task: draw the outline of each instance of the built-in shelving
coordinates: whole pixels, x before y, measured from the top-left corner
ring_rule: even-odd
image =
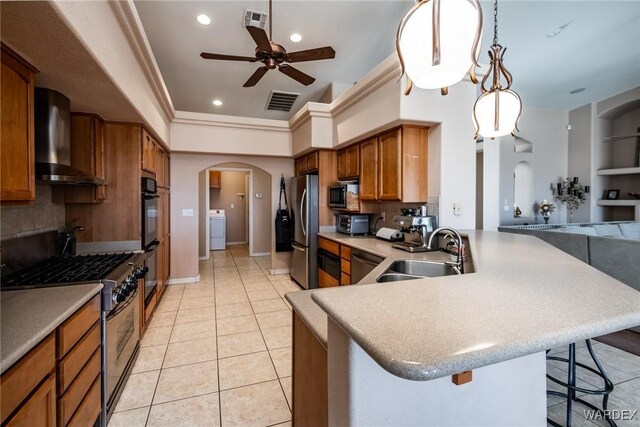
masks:
[[[620,175],[629,175],[640,174],[640,167],[631,167],[627,168],[621,168],[601,169],[597,170],[597,175],[603,176]]]
[[[619,199],[613,200],[601,199],[596,202],[600,206],[635,206],[640,205],[640,199]]]
[[[634,139],[640,137],[640,131],[639,133],[628,135],[617,135],[606,137],[604,138],[603,142],[606,143],[610,143],[627,140]]]

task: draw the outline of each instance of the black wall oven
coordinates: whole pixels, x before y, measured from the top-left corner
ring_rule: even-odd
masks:
[[[142,211],[142,247],[149,255],[145,262],[145,269],[147,273],[145,279],[145,285],[144,300],[146,305],[154,293],[157,283],[157,256],[156,249],[159,244],[158,239],[158,197],[156,183],[155,179],[143,177],[141,181]]]

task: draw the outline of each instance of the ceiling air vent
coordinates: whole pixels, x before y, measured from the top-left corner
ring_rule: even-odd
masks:
[[[296,93],[276,91],[271,91],[270,95],[267,102],[266,110],[279,111],[290,112],[293,106],[300,94]]]
[[[264,29],[266,21],[268,15],[262,12],[246,9],[244,13],[243,22],[243,27],[251,26],[260,28]]]

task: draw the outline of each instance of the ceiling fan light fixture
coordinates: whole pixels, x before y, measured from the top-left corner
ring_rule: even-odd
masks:
[[[483,78],[481,85],[481,94],[474,104],[472,114],[475,130],[474,139],[480,135],[484,137],[493,138],[511,134],[515,137],[515,131],[519,131],[518,124],[522,109],[522,103],[518,94],[511,89],[513,78],[504,65],[503,60],[506,49],[498,43],[497,0],[494,0],[494,39],[489,51],[490,68]],[[492,77],[492,83],[489,89],[484,86],[490,77]],[[502,76],[507,84],[503,87],[501,81]]]
[[[297,43],[301,41],[303,36],[298,33],[292,33],[289,38],[291,42]]]
[[[413,85],[426,89],[430,89],[445,88],[462,80],[468,71],[473,82],[477,82],[474,73],[480,51],[480,42],[482,34],[482,10],[477,0],[422,0],[411,8],[402,20],[397,30],[396,47],[403,73],[408,76],[407,95]]]
[[[223,105],[223,102],[222,101],[218,99],[214,99],[212,103],[214,106],[218,106],[218,107]]]
[[[208,15],[204,14],[199,14],[196,19],[201,25],[208,25],[211,23],[211,19]]]

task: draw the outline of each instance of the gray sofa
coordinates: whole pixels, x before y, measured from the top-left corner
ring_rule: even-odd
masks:
[[[635,289],[640,291],[640,222],[607,222],[605,223],[590,223],[551,225],[537,225],[507,226],[499,227],[499,231],[536,236],[542,240],[562,250]],[[640,327],[632,329],[640,333]]]

